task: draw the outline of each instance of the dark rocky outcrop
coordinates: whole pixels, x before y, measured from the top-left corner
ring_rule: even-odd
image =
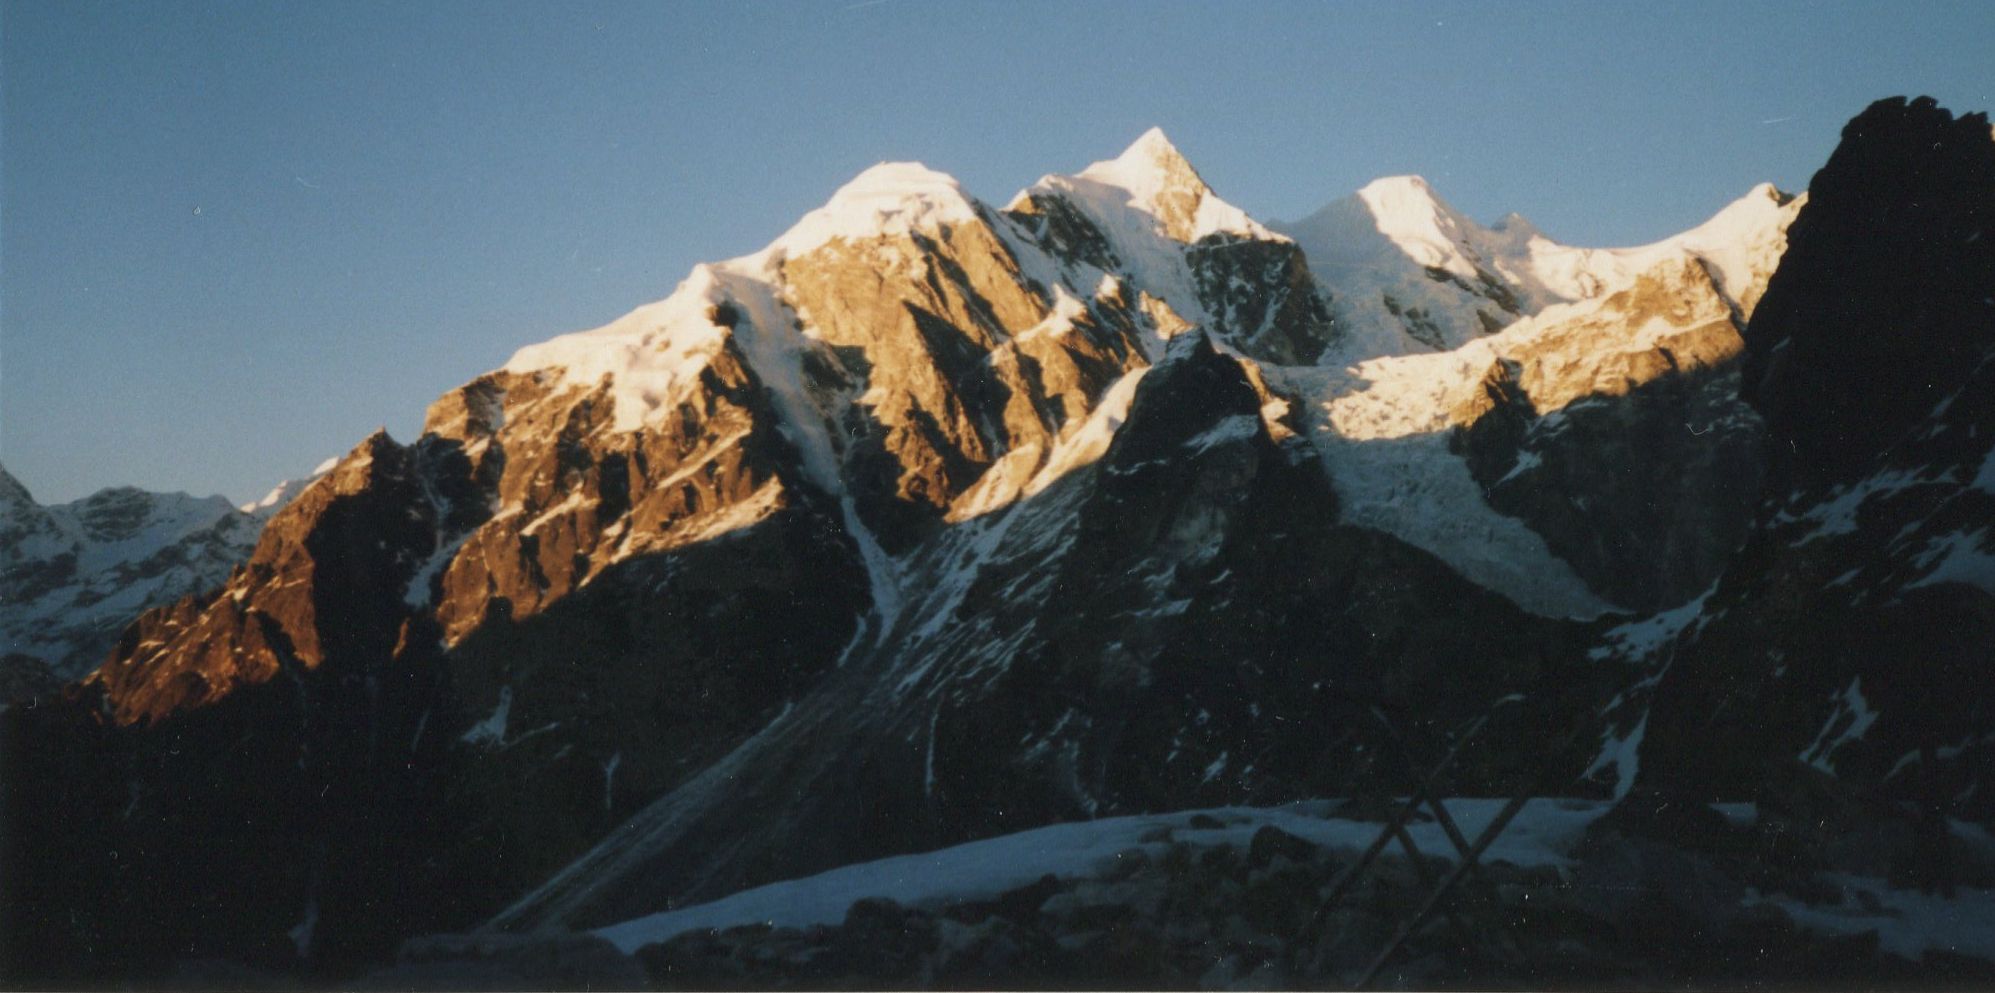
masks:
[[[1944,815],[1986,821],[1995,810],[1995,754],[1989,736],[1995,700],[1995,574],[1988,527],[1995,505],[1987,467],[1995,432],[1995,140],[1983,115],[1955,117],[1925,100],[1883,100],[1852,121],[1790,234],[1792,246],[1748,327],[1744,394],[1765,415],[1769,437],[1768,489],[1747,540],[1696,613],[1655,657],[1662,673],[1641,748],[1641,781],[1657,790],[1793,806],[1793,795],[1825,791],[1927,831]],[[1816,858],[1836,839],[1826,835],[1809,847]]]
[[[1619,394],[1593,394],[1542,417],[1502,367],[1492,369],[1488,390],[1492,406],[1452,439],[1495,509],[1527,521],[1553,551],[1612,603],[1645,612],[1685,603],[1710,586],[1745,536],[1760,492],[1762,434],[1759,418],[1737,398],[1738,372],[1728,364],[1661,375]]]
[[[1788,249],[1748,330],[1743,395],[1766,415],[1777,485],[1808,487],[1851,481],[1868,474],[1878,458],[1928,419],[1930,412],[1974,375],[1995,341],[1995,238],[1995,148],[1986,114],[1953,115],[1928,98],[1876,102],[1845,127],[1841,144],[1810,184],[1811,202],[1791,227]]]

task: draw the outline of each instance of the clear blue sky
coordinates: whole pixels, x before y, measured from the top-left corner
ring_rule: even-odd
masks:
[[[1380,175],[1420,172],[1457,206],[1486,219],[1517,209],[1568,243],[1637,244],[1692,225],[1761,179],[1801,188],[1833,147],[1841,124],[1877,96],[1929,92],[1957,111],[1995,107],[1995,4],[1180,4],[973,4],[888,0],[725,6],[661,3],[86,3],[3,0],[0,28],[0,460],[46,502],[120,483],[246,498],[354,444],[378,424],[409,441],[428,401],[538,339],[599,324],[669,292],[694,262],[754,251],[868,164],[910,158],[954,174],[977,196],[1000,200],[1047,172],[1076,170],[1160,124],[1222,195],[1263,219],[1294,219]]]

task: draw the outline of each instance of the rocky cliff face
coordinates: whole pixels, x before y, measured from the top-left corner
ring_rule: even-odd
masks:
[[[1743,538],[1759,488],[1762,427],[1756,413],[1738,399],[1737,363],[1744,346],[1733,307],[1702,265],[1691,259],[1673,259],[1639,274],[1631,285],[1573,313],[1546,313],[1508,337],[1522,346],[1500,348],[1479,393],[1457,412],[1463,423],[1450,440],[1495,509],[1523,520],[1602,597],[1620,606],[1650,610],[1681,604],[1706,588]]]
[[[909,569],[922,578],[878,644],[856,656],[717,768],[661,798],[579,861],[497,918],[506,927],[605,924],[659,905],[695,900],[868,857],[917,850],[1037,824],[1220,799],[1274,801],[1348,789],[1368,775],[1399,776],[1357,760],[1384,740],[1366,710],[1375,705],[1441,723],[1459,722],[1512,690],[1560,686],[1542,705],[1556,711],[1604,693],[1575,667],[1583,643],[1571,627],[1525,615],[1499,596],[1472,588],[1430,557],[1376,533],[1337,524],[1334,498],[1311,450],[1297,439],[1275,442],[1245,369],[1196,334],[1181,336],[1135,387],[1120,428],[1099,459],[1008,509],[955,527]],[[1492,787],[1526,774],[1517,749],[1498,747],[1472,775]],[[1460,709],[1427,710],[1418,703],[1432,678],[1452,680]],[[1443,613],[1469,619],[1465,626],[1440,623]]]
[[[1637,639],[1659,676],[1645,725],[1636,725],[1642,783],[1677,795],[1754,797],[1787,812],[1809,857],[1821,858],[1880,808],[1931,822],[1946,817],[1990,817],[1989,669],[1995,637],[1995,566],[1986,523],[1995,517],[1995,481],[1989,473],[1995,390],[1995,145],[1983,115],[1952,116],[1929,101],[1882,101],[1851,122],[1792,230],[1793,245],[1748,327],[1744,392],[1766,419],[1768,486],[1745,544],[1709,594]],[[1916,860],[1907,840],[1890,857]]]
[[[1836,152],[1814,181],[1815,208],[1796,221],[1792,248],[1765,293],[1773,305],[1750,328],[1744,395],[1766,414],[1783,486],[1811,487],[1851,481],[1871,469],[1875,460],[1977,373],[1994,335],[1987,302],[1995,282],[1995,252],[1986,239],[1995,217],[1995,158],[1985,114],[1952,116],[1924,97],[1915,102],[1882,101],[1849,123]]]
[[[1586,772],[1595,743],[1548,746],[1542,728],[1586,722],[1650,670],[1589,659],[1612,608],[1673,605],[1707,587],[1743,530],[1762,422],[1728,395],[1741,335],[1798,204],[1764,187],[1682,238],[1630,251],[1564,249],[1517,220],[1487,230],[1452,217],[1422,184],[1401,183],[1364,249],[1367,271],[1444,294],[1420,304],[1436,335],[1367,304],[1370,283],[1341,284],[1334,230],[1325,256],[1227,206],[1154,131],[1117,158],[1037,183],[998,209],[917,164],[871,168],[759,254],[698,267],[673,294],[610,325],[533,346],[435,402],[415,442],[371,437],[273,516],[246,562],[216,587],[141,615],[68,701],[7,724],[10,831],[61,853],[14,883],[94,911],[87,927],[27,909],[13,927],[75,962],[148,919],[166,922],[128,954],[143,966],[186,946],[339,973],[417,929],[597,924],[863,859],[1105,814],[1405,789],[1412,763],[1434,760],[1451,730],[1507,702],[1459,784],[1485,792]],[[142,902],[108,897],[127,878],[145,879]],[[440,897],[369,903],[389,885]]]

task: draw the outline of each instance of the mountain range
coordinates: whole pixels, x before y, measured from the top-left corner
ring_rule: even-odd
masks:
[[[82,676],[99,664],[125,625],[143,610],[206,591],[225,580],[231,568],[247,558],[263,525],[304,483],[285,481],[258,501],[237,507],[218,495],[199,499],[184,493],[153,493],[130,487],[106,488],[78,501],[50,506],[39,505],[21,483],[0,467],[0,644],[9,660],[4,677],[27,687]]]
[[[1900,98],[1866,109],[1804,195],[1756,186],[1692,231],[1637,249],[1566,247],[1515,215],[1478,225],[1413,176],[1383,179],[1293,224],[1262,224],[1220,198],[1159,130],[1072,175],[1048,175],[999,207],[916,163],[869,168],[757,254],[697,267],[671,294],[604,327],[535,344],[434,402],[413,442],[377,435],[256,508],[120,489],[49,509],[0,476],[0,637],[74,683],[27,680],[4,714],[8,864],[8,973],[50,982],[150,977],[197,959],[348,980],[445,931],[552,940],[870,862],[1085,821],[1343,799],[1389,805],[1440,765],[1445,796],[1564,796],[1600,817],[1588,830],[1710,861],[1721,842],[1760,892],[1800,894],[1829,873],[1927,878],[1940,850],[1967,885],[1995,886],[1970,841],[1995,818],[1990,656],[1995,634],[1995,141],[1986,119]],[[707,986],[724,973],[681,946],[653,945],[649,980]],[[1290,981],[1326,981],[1290,959],[1300,924],[1259,961]],[[852,972],[866,985],[916,981],[878,964]],[[1742,828],[1711,804],[1753,804]]]

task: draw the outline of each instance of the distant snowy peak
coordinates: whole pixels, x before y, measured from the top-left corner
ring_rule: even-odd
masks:
[[[1698,227],[1652,247],[1672,247],[1705,261],[1713,270],[1713,277],[1723,292],[1749,316],[1785,251],[1787,230],[1808,200],[1807,193],[1789,194],[1769,183],[1761,183]]]
[[[1115,159],[1094,163],[1079,173],[1078,177],[1121,189],[1129,195],[1128,204],[1157,216],[1168,225],[1188,222],[1185,229],[1171,232],[1179,240],[1189,242],[1216,233],[1262,238],[1277,237],[1237,208],[1219,198],[1190,163],[1159,129],[1151,128]]]
[[[1098,223],[1107,219],[1113,227],[1130,212],[1143,216],[1154,235],[1187,245],[1215,235],[1276,241],[1285,240],[1216,195],[1161,130],[1152,127],[1116,158],[1095,162],[1073,176],[1049,175],[1016,196],[1007,209],[1014,209],[1038,194],[1055,194],[1075,202]],[[914,162],[887,162],[871,167],[840,188],[824,206],[808,214],[762,252],[738,263],[805,254],[835,240],[861,241],[920,232],[933,233],[948,226],[983,221],[986,209],[950,176]]]
[[[811,344],[783,305],[790,268],[807,259],[832,260],[840,246],[862,246],[867,268],[879,264],[875,251],[902,252],[911,260],[929,249],[893,247],[913,235],[931,242],[944,240],[948,229],[986,223],[985,208],[967,194],[954,178],[917,163],[888,161],[863,171],[758,253],[721,262],[698,264],[666,299],[643,305],[602,327],[564,335],[518,350],[498,372],[515,375],[555,374],[563,385],[591,390],[606,385],[614,405],[614,431],[633,431],[700,388],[700,373],[729,348],[738,323],[761,311],[775,351],[790,357],[811,350]],[[491,417],[503,419],[506,404],[502,394],[492,402]],[[435,409],[426,432],[444,428]],[[463,417],[466,413],[454,405],[444,417]]]
[[[75,531],[94,555],[104,561],[123,561],[181,539],[237,512],[231,503],[221,495],[198,498],[182,492],[157,494],[132,487],[105,488],[81,500],[51,508],[56,515],[73,523]]]
[[[862,172],[759,253],[695,268],[670,296],[602,326],[521,349],[501,370],[439,403],[425,429],[475,447],[535,406],[573,404],[600,391],[612,414],[601,429],[629,433],[700,400],[708,370],[738,366],[783,388],[786,429],[843,423],[853,402],[879,418],[897,446],[936,447],[931,454],[896,453],[937,478],[919,481],[930,494],[957,494],[988,466],[1003,463],[993,477],[1019,484],[1033,476],[1067,419],[1082,420],[1100,396],[1109,365],[1119,374],[1158,358],[1162,341],[1192,326],[1206,327],[1234,353],[1277,366],[1354,365],[1373,358],[1454,351],[1558,305],[1608,297],[1662,264],[1695,261],[1739,313],[1748,312],[1778,257],[1796,202],[1764,184],[1684,235],[1637,249],[1586,249],[1560,245],[1515,213],[1484,227],[1449,204],[1418,175],[1381,178],[1278,235],[1219,198],[1161,130],[1150,129],[1120,154],[1069,175],[1048,175],[997,211],[971,198],[954,178],[916,163],[882,163]],[[1043,430],[1030,426],[1041,414],[992,407],[948,384],[965,381],[968,354],[992,355],[998,377],[1012,376],[1012,365],[1080,362],[1088,371],[1062,377],[1077,394]],[[963,341],[937,351],[936,325],[922,316],[943,316],[963,331]],[[844,445],[828,441],[822,484],[835,492]],[[1455,386],[1473,388],[1492,357],[1459,356],[1469,369]],[[1399,414],[1445,421],[1452,406]],[[921,417],[941,417],[939,436]]]
[[[46,508],[36,502],[28,489],[0,466],[0,594],[9,591],[8,578],[27,563],[37,563],[56,557],[71,546],[73,538],[67,527]]]
[[[1091,292],[1103,275],[1113,276],[1129,289],[1163,305],[1170,313],[1165,323],[1205,326],[1242,354],[1283,364],[1314,361],[1335,333],[1330,313],[1303,263],[1301,252],[1289,238],[1270,230],[1218,196],[1160,130],[1151,129],[1116,158],[1094,163],[1074,175],[1048,175],[1018,194],[1003,211],[1041,251],[1058,262],[1064,282],[1079,296]]]
[[[267,521],[306,488],[337,466],[340,457],[335,456],[322,461],[303,477],[282,480],[276,484],[259,499],[238,505],[236,509],[261,521]]]
[[[1216,196],[1160,130],[1152,129],[1116,158],[1094,163],[1073,176],[1046,176],[999,211],[971,197],[954,178],[918,163],[888,162],[866,169],[758,253],[696,267],[667,299],[638,308],[601,328],[566,335],[521,349],[499,371],[592,391],[605,385],[615,406],[614,431],[635,430],[697,389],[700,372],[731,346],[739,321],[766,357],[743,356],[764,375],[820,348],[820,339],[850,346],[835,326],[849,323],[857,293],[879,291],[886,271],[957,273],[977,284],[982,307],[1000,310],[979,349],[1043,330],[1135,320],[1154,330],[1144,349],[1188,326],[1206,325],[1245,353],[1301,362],[1319,354],[1331,321],[1291,243]],[[928,313],[949,311],[922,276],[907,302]],[[439,416],[452,421],[467,414],[455,403]],[[494,411],[501,417],[506,404],[501,387]]]
[[[1519,298],[1520,280],[1505,277],[1496,259],[1499,249],[1538,237],[1534,228],[1518,219],[1501,232],[1482,228],[1441,199],[1420,176],[1382,178],[1282,229],[1303,247],[1317,282],[1327,290],[1343,333],[1342,360],[1349,361],[1411,352],[1449,349],[1498,330],[1549,301]]]
[[[43,506],[7,471],[0,468],[0,655],[18,653],[40,659],[62,678],[78,675],[102,656],[127,621],[143,609],[216,587],[252,547],[263,518],[237,509],[225,497],[151,492],[131,487],[107,488],[70,503]]]
[[[1513,211],[1505,215],[1489,227],[1491,231],[1507,236],[1527,240],[1546,236],[1534,223],[1521,214]]]
[[[1534,231],[1521,239],[1511,228],[1486,229],[1485,249],[1500,274],[1519,283],[1522,294],[1543,306],[1592,298],[1623,288],[1644,272],[1675,259],[1694,259],[1709,271],[1714,283],[1741,316],[1749,316],[1786,246],[1785,233],[1807,198],[1788,194],[1763,182],[1695,228],[1644,246],[1614,249],[1580,248],[1559,244]]]
[[[153,492],[131,487],[109,487],[72,502],[44,506],[36,503],[29,490],[0,468],[0,526],[30,527],[43,546],[25,542],[9,542],[10,559],[78,555],[86,571],[148,555],[237,512],[228,500],[222,496],[195,497],[183,492],[167,493]]]

